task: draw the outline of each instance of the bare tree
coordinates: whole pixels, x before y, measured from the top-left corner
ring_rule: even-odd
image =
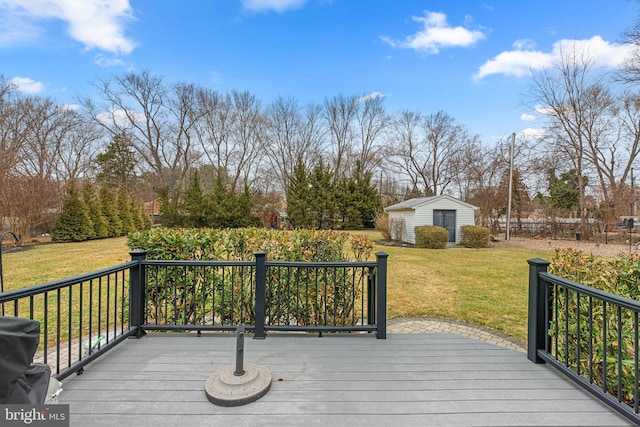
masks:
[[[606,75],[595,68],[594,61],[588,52],[575,48],[561,52],[559,59],[551,68],[533,74],[529,97],[533,105],[538,105],[537,110],[549,118],[546,129],[549,142],[559,154],[565,158],[576,172],[578,178],[579,200],[582,221],[581,226],[585,232],[587,203],[585,176],[592,174],[602,197],[604,205],[611,207],[610,211],[615,211],[633,163],[639,153],[639,146],[634,134],[637,130],[635,123],[638,119],[637,111],[633,97],[627,96],[618,100],[612,95],[605,82]]]
[[[22,176],[37,176],[43,178],[58,178],[56,175],[61,144],[65,134],[69,129],[68,117],[51,99],[38,97],[27,97],[20,100],[17,107],[28,114],[24,118],[27,127],[24,142],[21,147],[19,169]]]
[[[462,126],[456,124],[454,119],[443,111],[423,117],[420,113],[404,111],[399,117],[394,124],[395,139],[398,145],[394,163],[405,173],[409,176],[413,185],[423,189],[425,194],[434,195],[444,194],[454,182],[462,167],[461,160],[465,146],[472,143],[473,139]]]
[[[62,176],[69,180],[74,181],[88,176],[93,168],[93,162],[97,149],[97,145],[102,141],[103,135],[102,129],[95,124],[74,111],[69,111],[70,119],[70,126],[60,144],[59,153],[58,176]]]
[[[422,119],[421,113],[406,110],[401,112],[392,124],[393,143],[388,146],[386,152],[387,161],[397,170],[399,174],[408,176],[412,187],[417,188],[420,180],[419,174],[415,173],[412,161],[413,154],[417,149],[420,143],[421,137],[419,126]]]
[[[537,108],[539,112],[548,116],[550,120],[546,129],[549,135],[549,141],[570,160],[578,176],[579,202],[582,220],[582,229],[586,232],[586,204],[584,175],[586,164],[586,154],[588,143],[586,139],[588,122],[588,117],[585,113],[588,108],[585,104],[586,100],[584,93],[591,86],[600,84],[600,79],[591,82],[589,72],[592,67],[592,62],[585,53],[574,50],[561,52],[560,58],[553,67],[541,71],[532,77],[532,85],[530,89],[530,99],[534,101],[534,105],[543,106],[543,108]]]
[[[483,226],[491,228],[493,232],[499,232],[498,212],[503,206],[499,206],[497,194],[500,183],[500,178],[505,166],[505,160],[499,143],[492,147],[483,146],[477,139],[465,146],[460,155],[460,161],[464,166],[457,178],[460,195],[462,199],[479,207],[477,214],[477,220]]]
[[[21,148],[25,143],[26,135],[28,128],[27,111],[18,108],[17,95],[15,88],[11,83],[7,82],[0,75],[0,179],[4,179],[16,166]]]
[[[259,155],[264,139],[264,122],[260,102],[255,96],[246,91],[240,92],[233,90],[229,96],[234,118],[233,132],[231,134],[231,144],[233,148],[230,158],[231,162],[231,168],[227,170],[230,176],[233,188],[239,189],[246,184],[250,184],[253,179],[258,178],[253,174],[257,168],[257,162],[262,159]]]
[[[626,83],[637,84],[640,80],[640,18],[637,18],[635,24],[623,33],[623,41],[632,46],[631,54],[625,60],[621,71],[615,74],[617,79]]]
[[[0,211],[8,220],[10,229],[19,235],[25,237],[29,236],[40,228],[44,232],[50,231],[49,227],[53,222],[56,216],[61,202],[59,182],[52,179],[38,176],[7,176],[0,191]]]
[[[215,167],[216,174],[222,171],[226,171],[231,167],[232,147],[232,134],[234,127],[235,115],[231,106],[230,99],[215,91],[208,90],[204,90],[199,93],[199,107],[203,114],[202,118],[196,128],[204,157],[209,164]]]
[[[147,71],[139,73],[128,73],[109,79],[99,81],[96,85],[102,102],[98,105],[88,98],[81,101],[90,116],[113,136],[125,134],[131,139],[133,147],[141,158],[140,166],[142,170],[152,172],[154,177],[153,187],[157,189],[166,188],[176,195],[180,193],[186,172],[197,159],[192,142],[193,126],[198,121],[200,112],[196,107],[198,90],[191,85],[185,84],[167,85],[161,77],[152,75]]]
[[[358,99],[358,107],[356,117],[356,121],[358,126],[359,146],[355,149],[356,153],[356,158],[360,165],[361,176],[371,172],[380,165],[382,158],[381,153],[382,149],[381,140],[383,138],[391,123],[391,118],[387,113],[384,106],[384,96],[373,96],[369,95]]]
[[[264,148],[268,157],[270,166],[284,194],[288,194],[290,177],[297,162],[301,161],[306,167],[310,169],[314,161],[318,159],[321,150],[322,136],[319,121],[320,108],[314,105],[310,105],[305,109],[301,108],[295,99],[291,98],[285,99],[280,97],[268,107],[265,113],[266,127]]]
[[[353,152],[353,144],[357,137],[357,128],[355,123],[359,107],[358,97],[354,96],[345,96],[341,94],[324,100],[323,115],[330,139],[330,147],[333,160],[333,164],[332,168],[337,178],[343,177],[348,172]]]
[[[260,159],[258,155],[264,136],[264,121],[259,100],[253,95],[248,92],[233,91],[223,96],[216,91],[202,90],[199,95],[199,107],[201,111],[201,117],[196,127],[197,133],[204,157],[209,164],[214,166],[217,174],[228,179],[231,186],[236,189],[241,189],[245,183],[249,183],[256,175],[257,163]]]
[[[81,116],[68,107],[57,105],[52,99],[35,96],[21,96],[11,86],[2,81],[0,87],[0,174],[3,184],[0,188],[0,217],[6,218],[12,228],[21,235],[26,236],[40,226],[46,232],[46,227],[54,218],[60,203],[62,187],[70,180],[76,179],[87,172],[95,141],[97,137],[92,126],[85,122]]]

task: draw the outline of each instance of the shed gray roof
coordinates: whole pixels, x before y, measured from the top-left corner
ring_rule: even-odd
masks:
[[[384,209],[386,211],[413,210],[423,205],[436,202],[440,200],[448,200],[453,201],[463,206],[476,210],[479,208],[475,206],[450,196],[444,195],[438,195],[440,196],[435,196],[416,198],[410,199],[394,205],[389,206]]]

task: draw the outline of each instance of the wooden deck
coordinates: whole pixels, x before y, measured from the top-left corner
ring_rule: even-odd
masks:
[[[64,382],[60,403],[70,403],[71,426],[256,426],[260,425],[405,426],[493,426],[550,425],[559,426],[632,425],[627,421],[546,365],[536,365],[528,361],[523,353],[452,334],[426,334],[388,335],[388,340],[376,340],[372,335],[308,335],[271,333],[266,340],[245,339],[245,362],[257,363],[267,367],[273,375],[271,390],[261,399],[248,405],[228,408],[215,406],[206,399],[204,383],[213,371],[235,363],[235,335],[151,334],[139,340],[128,340],[89,365],[83,375],[69,377]]]

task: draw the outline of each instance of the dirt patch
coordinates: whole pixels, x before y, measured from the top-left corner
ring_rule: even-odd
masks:
[[[572,248],[590,254],[609,257],[617,256],[624,252],[626,254],[630,253],[628,245],[616,244],[605,244],[596,242],[554,239],[536,239],[516,237],[509,240],[499,240],[489,243],[493,247],[524,247],[532,249],[549,250]],[[374,243],[384,246],[391,246],[416,247],[413,244],[401,243],[393,241],[377,240]],[[450,245],[446,249],[467,249],[460,245]],[[634,244],[631,249],[631,253],[639,253]]]
[[[533,249],[550,250],[571,248],[595,255],[610,257],[616,256],[622,253],[628,254],[630,251],[628,245],[614,244],[606,244],[586,241],[566,240],[538,239],[512,238],[509,241],[503,240],[493,243],[494,246],[507,247],[525,247]],[[640,253],[633,244],[631,248],[631,253]]]

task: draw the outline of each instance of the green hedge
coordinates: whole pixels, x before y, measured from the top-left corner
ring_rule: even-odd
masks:
[[[557,294],[551,303],[551,311],[558,314],[557,322],[551,324],[549,332],[554,345],[551,350],[560,361],[568,357],[570,367],[577,370],[575,358],[579,347],[581,356],[580,363],[580,371],[585,378],[591,368],[594,374],[593,382],[602,387],[603,381],[603,367],[606,359],[606,372],[608,380],[608,392],[614,395],[618,394],[616,379],[620,370],[622,381],[621,395],[624,402],[633,404],[634,384],[634,346],[632,332],[636,326],[633,312],[628,309],[621,309],[619,319],[616,309],[608,304],[606,312],[602,303],[595,299],[591,300],[588,296],[578,296],[575,291],[557,288]],[[599,257],[572,249],[558,249],[555,253],[549,268],[549,272],[567,279],[604,291],[636,300],[640,299],[640,257],[635,254],[625,254],[612,258]],[[617,362],[618,354],[617,340],[619,331],[623,338],[622,349],[622,365],[619,369]],[[606,341],[606,358],[603,358],[603,345]],[[592,342],[588,339],[592,327]],[[581,325],[578,336],[577,324]],[[555,344],[556,338],[558,342],[557,348]],[[589,316],[594,320],[590,323]]]
[[[160,228],[131,234],[126,242],[130,248],[147,250],[147,259],[172,260],[254,260],[255,251],[264,250],[269,261],[336,262],[369,260],[374,245],[365,236],[354,236],[330,230],[307,230],[285,231],[253,228],[239,229],[164,229]],[[148,298],[146,315],[151,322],[184,323],[196,324],[214,321],[224,324],[255,323],[255,285],[251,272],[239,267],[210,267],[186,268],[179,266],[170,266],[148,276],[147,281]],[[359,317],[356,309],[362,297],[361,291],[368,281],[369,270],[344,268],[324,270],[270,267],[267,272],[266,311],[269,322],[285,324],[312,325],[344,325],[355,324]],[[349,238],[351,238],[350,253],[345,252]]]
[[[177,229],[158,228],[130,234],[126,241],[130,249],[143,249],[148,251],[147,258],[162,260],[253,260],[255,251],[264,250],[269,260],[276,261],[331,262],[348,261],[366,261],[371,253],[373,245],[365,236],[355,235],[329,230],[279,230],[256,228],[216,229]],[[346,242],[351,239],[351,253],[345,253]]]
[[[415,240],[415,246],[419,248],[438,249],[445,249],[449,238],[448,231],[444,228],[437,226],[417,226],[414,228]]]
[[[462,246],[469,248],[484,248],[489,246],[490,231],[488,228],[480,226],[462,226],[461,229],[462,234],[461,241]]]

